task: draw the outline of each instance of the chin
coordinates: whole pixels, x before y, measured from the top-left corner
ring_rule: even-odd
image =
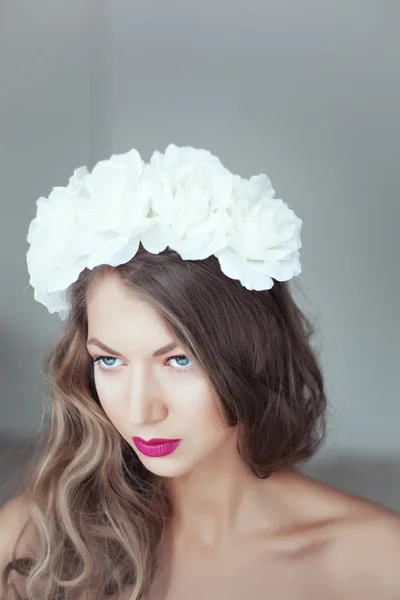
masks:
[[[187,474],[191,470],[191,466],[187,464],[186,465],[179,461],[168,460],[168,457],[158,458],[140,457],[140,459],[143,464],[149,471],[158,476],[163,477],[172,478],[176,478]]]

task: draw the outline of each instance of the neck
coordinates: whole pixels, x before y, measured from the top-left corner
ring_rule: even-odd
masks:
[[[173,535],[184,536],[185,539],[193,539],[208,549],[217,548],[236,537],[258,532],[262,529],[267,529],[272,532],[279,524],[282,513],[284,493],[282,482],[292,470],[287,469],[271,476],[267,480],[257,478],[241,458],[236,450],[237,434],[236,428],[215,456],[209,456],[206,463],[198,464],[195,469],[184,475],[176,478],[168,478],[164,483],[172,501],[174,512],[172,522]]]

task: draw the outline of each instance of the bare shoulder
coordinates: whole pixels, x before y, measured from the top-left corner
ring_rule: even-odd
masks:
[[[0,554],[1,560],[7,554],[10,549],[10,544],[17,541],[19,535],[29,521],[29,506],[25,496],[21,494],[8,501],[0,510]]]
[[[345,598],[363,598],[363,600],[400,600],[400,514],[370,502],[361,500],[355,501],[353,498],[348,515],[338,522],[334,538],[329,555],[329,565],[333,579],[339,587]]]
[[[16,549],[18,557],[28,558],[33,556],[35,539],[33,529],[30,525],[29,509],[29,505],[26,499],[23,495],[19,495],[8,501],[0,510],[0,581],[2,574],[12,560],[14,551]],[[2,592],[1,587],[0,583],[0,592]]]
[[[342,600],[400,600],[400,514],[379,504],[356,495],[339,489],[303,475],[296,480],[296,498],[303,508],[303,512],[312,522],[313,518],[322,524],[320,531],[326,552],[321,552],[317,560],[327,578],[329,587],[336,591],[336,596]]]

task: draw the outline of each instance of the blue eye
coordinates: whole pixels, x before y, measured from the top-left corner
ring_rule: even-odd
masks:
[[[193,368],[193,364],[187,364],[192,362],[189,358],[184,355],[176,355],[178,356],[174,356],[167,359],[167,362],[174,361],[178,362],[178,367],[171,367],[176,371],[181,372],[191,370],[189,369]]]
[[[166,363],[170,363],[174,360],[177,366],[171,365],[170,366],[171,369],[176,372],[182,372],[187,371],[193,368],[192,362],[189,358],[184,355],[178,355],[170,357],[166,361]],[[93,359],[93,361],[96,365],[97,362],[99,368],[104,371],[111,371],[117,369],[115,368],[121,365],[116,362],[122,360],[114,357],[100,356]]]
[[[94,363],[98,363],[99,368],[103,370],[112,370],[115,366],[115,362],[119,360],[121,360],[114,357],[98,356],[100,357],[98,357],[94,359]]]

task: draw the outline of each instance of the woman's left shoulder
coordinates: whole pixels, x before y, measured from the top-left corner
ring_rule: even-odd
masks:
[[[336,529],[335,542],[331,545],[330,561],[336,581],[342,583],[343,589],[349,597],[360,598],[364,600],[400,600],[400,514],[394,511],[367,501],[360,500],[353,504],[349,514],[341,520]]]

